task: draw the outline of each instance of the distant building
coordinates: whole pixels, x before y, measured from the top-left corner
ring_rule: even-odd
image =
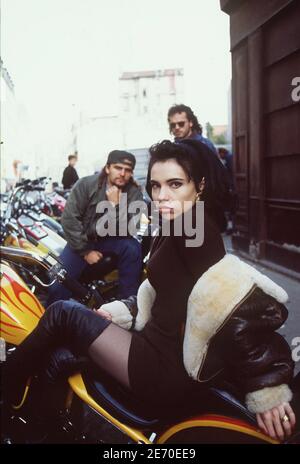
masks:
[[[14,84],[12,79],[7,69],[3,66],[3,62],[1,58],[0,58],[1,78],[1,90],[4,90],[4,93],[6,85],[7,87],[13,95],[14,93]],[[1,91],[2,99],[5,100],[6,93],[5,92],[4,94],[4,98],[2,93]],[[2,80],[3,78],[3,82],[2,84]]]
[[[2,59],[0,59],[1,77],[1,177],[6,178],[13,176],[12,167],[13,161],[19,159],[20,155],[18,152],[16,144],[16,134],[18,130],[17,105],[14,90],[14,84],[10,75],[7,70],[3,65]]]
[[[131,147],[148,146],[168,136],[167,113],[170,106],[176,103],[181,103],[184,98],[184,72],[182,68],[132,72],[124,72],[119,80],[120,84],[119,103],[120,101],[119,117],[121,118],[124,137],[124,142],[126,147]]]
[[[4,66],[2,59],[0,57],[1,93],[1,181],[1,189],[5,189],[5,182],[9,185],[13,185],[13,183],[19,176],[26,177],[35,174],[35,161],[33,151],[29,145],[28,137],[29,129],[27,114],[24,107],[18,103],[15,93],[15,87],[12,78],[7,70]]]
[[[104,165],[108,152],[113,149],[120,148],[126,149],[135,154],[137,161],[135,175],[141,178],[145,177],[148,163],[148,148],[154,143],[168,137],[167,111],[171,105],[183,101],[183,68],[162,70],[131,72],[124,72],[119,79],[119,107],[118,114],[110,115],[105,115],[89,110],[81,110],[72,127],[70,150],[78,153],[81,175],[85,175],[93,171],[97,171]]]

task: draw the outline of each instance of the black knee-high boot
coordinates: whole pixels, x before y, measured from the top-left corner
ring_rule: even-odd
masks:
[[[24,390],[24,385],[29,376],[35,373],[41,366],[46,356],[54,349],[59,346],[64,346],[77,355],[86,355],[91,344],[111,322],[106,320],[77,302],[71,301],[58,301],[50,306],[46,311],[37,326],[33,331],[16,349],[6,362],[4,378],[4,390],[5,400],[17,405]]]

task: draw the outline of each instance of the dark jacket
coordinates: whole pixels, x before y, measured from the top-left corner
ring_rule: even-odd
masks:
[[[79,177],[76,170],[73,166],[69,165],[64,170],[62,180],[63,188],[66,189],[71,189],[74,184],[76,183],[79,178]]]
[[[289,384],[292,380],[294,366],[289,345],[281,335],[276,332],[284,323],[288,316],[288,311],[284,305],[258,287],[254,285],[247,295],[233,310],[229,318],[218,328],[217,332],[210,340],[204,361],[198,373],[198,381],[205,382],[213,385],[224,379],[236,386],[237,390],[245,395],[251,403],[256,396],[255,392],[272,387]],[[264,396],[262,401],[267,405],[268,398]],[[256,413],[255,406],[250,408]],[[291,400],[284,397],[283,400]]]
[[[193,132],[188,138],[192,140],[196,140],[201,142],[207,146],[214,154],[218,156],[217,150],[216,149],[212,141],[207,138],[205,138],[202,134]],[[179,138],[175,138],[175,142],[179,142],[183,140]]]
[[[97,206],[101,201],[106,200],[106,181],[99,188],[99,174],[88,176],[79,180],[73,188],[65,206],[62,218],[62,224],[66,237],[68,243],[73,250],[81,254],[85,254],[86,252],[91,250],[91,246],[90,242],[98,239],[96,231],[97,220],[101,219],[103,223],[110,221],[110,214],[97,214],[96,211]],[[129,205],[132,201],[143,200],[142,192],[135,184],[129,183],[123,188],[123,192],[127,194],[127,204]],[[133,214],[128,214],[128,221],[132,218]],[[115,209],[118,217],[118,205]]]

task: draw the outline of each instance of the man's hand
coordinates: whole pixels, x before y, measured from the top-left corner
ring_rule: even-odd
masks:
[[[108,201],[110,201],[115,207],[120,201],[121,189],[114,185],[107,190],[106,189],[106,194]]]
[[[291,436],[293,428],[295,427],[296,421],[294,412],[289,403],[283,403],[270,410],[266,411],[262,413],[257,413],[256,416],[258,424],[261,430],[267,434],[272,438],[282,441],[290,436]]]
[[[103,254],[98,251],[95,250],[91,251],[90,251],[86,254],[84,256],[85,261],[90,265],[95,264],[103,258]]]

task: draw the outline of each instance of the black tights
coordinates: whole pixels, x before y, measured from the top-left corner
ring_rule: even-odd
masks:
[[[128,388],[130,387],[128,372],[128,364],[129,352],[132,336],[132,334],[126,330],[112,323],[96,338],[96,340],[89,346],[88,353],[93,361],[112,376],[118,381]]]
[[[132,334],[98,315],[77,302],[71,301],[58,301],[50,306],[46,311],[37,326],[19,346],[9,358],[7,365],[10,382],[9,396],[12,402],[16,403],[20,393],[20,389],[29,376],[33,374],[41,368],[46,357],[57,348],[63,346],[72,351],[76,356],[87,355],[98,365],[126,387],[130,388],[128,373],[128,360]]]

